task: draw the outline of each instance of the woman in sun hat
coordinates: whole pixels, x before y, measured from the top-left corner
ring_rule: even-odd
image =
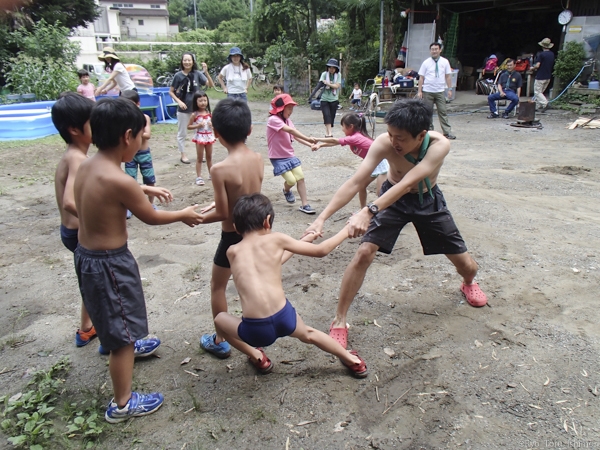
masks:
[[[244,61],[243,55],[239,47],[231,47],[228,58],[229,64],[223,67],[218,76],[218,80],[222,87],[224,92],[230,97],[240,99],[247,102],[247,92],[252,80],[252,73],[248,65]]]
[[[333,137],[332,132],[332,128],[339,103],[339,91],[341,87],[341,77],[339,65],[337,60],[331,57],[326,64],[327,70],[321,74],[320,81],[324,83],[325,87],[321,96],[321,109],[326,130],[326,137]]]
[[[109,77],[101,86],[96,89],[95,94],[96,96],[104,94],[116,86],[118,86],[120,91],[131,90],[137,90],[129,74],[112,47],[105,47],[102,52],[98,57],[98,59],[105,62],[105,70],[110,73]]]

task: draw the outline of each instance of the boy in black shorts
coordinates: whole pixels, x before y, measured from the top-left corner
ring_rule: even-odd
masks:
[[[239,198],[245,195],[260,192],[264,173],[264,165],[262,156],[248,148],[245,143],[252,130],[251,112],[246,102],[229,98],[220,101],[212,113],[212,122],[215,136],[228,152],[228,156],[222,161],[212,166],[211,175],[215,198],[214,204],[202,211],[208,213],[202,216],[201,223],[211,223],[221,221],[222,228],[221,239],[214,258],[211,281],[211,306],[213,319],[219,314],[227,311],[226,289],[231,273],[227,252],[230,246],[237,244],[242,238],[235,230],[232,217],[233,208]],[[200,345],[202,349],[222,359],[229,357],[231,351],[230,346],[218,332],[205,334],[200,338]],[[252,348],[243,343],[248,353]]]
[[[480,307],[486,304],[487,298],[474,279],[478,269],[477,264],[470,255],[449,211],[442,193],[436,183],[441,168],[450,148],[450,143],[442,134],[428,130],[432,113],[431,107],[422,101],[415,99],[396,102],[386,115],[387,133],[380,135],[372,144],[366,157],[353,177],[341,186],[325,209],[307,231],[320,233],[327,218],[347,204],[362,189],[370,183],[370,174],[384,158],[389,162],[388,180],[383,184],[380,197],[362,209],[350,218],[348,229],[350,237],[364,236],[357,252],[344,274],[335,318],[330,327],[330,335],[346,348],[347,342],[346,314],[355,296],[362,284],[367,271],[377,252],[391,253],[400,232],[407,223],[412,222],[417,230],[425,255],[443,254],[452,262],[463,281],[460,288],[470,306]]]
[[[90,121],[93,142],[99,150],[95,155],[81,163],[74,186],[76,208],[79,219],[79,244],[75,252],[75,265],[82,298],[104,349],[110,351],[109,367],[114,394],[105,414],[105,419],[111,423],[121,422],[131,417],[153,413],[162,405],[164,398],[159,392],[146,395],[131,391],[136,342],[148,334],[146,310],[141,280],[136,261],[127,248],[126,210],[128,210],[145,223],[158,225],[180,221],[192,227],[199,222],[200,215],[195,212],[196,205],[178,211],[155,211],[144,194],[156,195],[160,200],[170,201],[172,197],[168,190],[156,187],[141,188],[136,181],[121,170],[121,163],[130,161],[139,149],[142,142],[142,132],[146,123],[144,114],[130,100],[106,98],[98,102],[92,111]]]
[[[51,114],[54,125],[67,145],[67,149],[59,161],[55,174],[55,193],[61,219],[60,232],[62,244],[73,253],[78,245],[78,234],[79,222],[75,206],[74,191],[74,183],[77,172],[81,163],[87,159],[87,154],[92,138],[89,120],[95,102],[78,94],[69,92],[61,95],[52,108]],[[82,347],[88,344],[96,335],[96,331],[89,316],[84,304],[82,302],[80,326],[75,335],[75,342],[77,347]]]

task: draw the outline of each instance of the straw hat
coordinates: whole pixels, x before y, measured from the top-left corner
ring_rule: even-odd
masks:
[[[285,106],[290,105],[290,104],[296,106],[297,104],[289,94],[280,94],[275,97],[271,102],[271,106],[272,108],[270,112],[272,114],[277,114],[284,110]]]
[[[540,42],[538,43],[541,47],[550,49],[551,48],[555,45],[552,43],[551,42],[550,38],[545,38]]]
[[[111,47],[104,47],[103,51],[98,57],[99,60],[103,61],[108,57],[120,61],[120,58],[116,55],[115,50]]]

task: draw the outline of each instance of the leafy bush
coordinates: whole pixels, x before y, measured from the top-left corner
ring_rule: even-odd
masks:
[[[42,59],[30,56],[21,51],[15,58],[9,59],[8,66],[5,75],[7,86],[12,92],[20,94],[31,93],[35,94],[38,100],[53,100],[58,98],[59,94],[65,91],[75,91],[79,83],[75,68],[61,59],[46,58]]]
[[[78,43],[71,42],[68,38],[70,31],[68,28],[61,26],[57,23],[53,25],[47,23],[43,19],[34,24],[31,31],[25,28],[18,29],[10,33],[10,40],[18,46],[21,52],[31,57],[38,58],[43,60],[50,59],[54,59],[63,61],[69,65],[73,65],[80,51],[80,47]]]
[[[568,83],[578,74],[582,67],[583,63],[587,57],[583,44],[572,41],[565,44],[564,48],[558,52],[558,56],[555,63],[553,74],[564,82]]]

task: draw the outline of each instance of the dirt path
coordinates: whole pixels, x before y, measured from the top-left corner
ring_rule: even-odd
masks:
[[[444,256],[424,257],[413,226],[404,229],[392,255],[378,255],[350,311],[350,347],[358,349],[369,365],[370,377],[359,381],[350,377],[338,361],[291,338],[281,339],[267,350],[276,367],[271,375],[259,377],[239,352],[223,362],[199,351],[199,335],[212,329],[209,300],[210,271],[220,232],[218,223],[191,229],[181,224],[152,228],[134,218],[129,221],[130,247],[137,259],[144,282],[151,331],[164,341],[157,358],[136,363],[134,383],[139,390],[161,390],[166,403],[158,413],[125,426],[113,426],[99,448],[234,449],[467,448],[471,449],[600,448],[600,387],[598,294],[600,273],[600,156],[597,130],[565,130],[573,117],[560,115],[543,116],[544,130],[513,129],[506,122],[485,120],[485,114],[464,114],[451,117],[456,139],[438,180],[467,245],[480,265],[479,283],[489,296],[489,306],[477,310],[465,303],[459,289],[460,279]],[[101,403],[109,400],[111,389],[105,358],[98,355],[96,343],[79,350],[73,344],[80,302],[71,254],[61,245],[52,183],[53,171],[64,147],[58,138],[0,151],[0,237],[0,319],[0,369],[16,370],[0,375],[0,393],[14,393],[25,383],[31,370],[47,368],[66,354],[74,362],[67,381],[71,393],[92,392]],[[288,297],[308,324],[326,331],[332,318],[343,272],[359,243],[347,242],[323,260],[295,257],[284,267],[283,282]],[[170,188],[176,199],[170,209],[212,200],[212,186],[194,187],[194,167],[179,164],[174,126],[155,126],[151,146],[159,185]],[[319,212],[360,163],[346,148],[324,149],[316,153],[296,145],[306,175],[310,204]],[[266,153],[265,124],[268,104],[252,104],[255,126],[248,145],[265,156],[266,173],[263,191],[275,205],[275,229],[298,237],[312,219],[286,203],[281,193],[282,180],[273,177]],[[323,135],[320,114],[299,106],[292,118],[305,134]],[[327,222],[328,233],[335,232],[358,206],[358,198]],[[241,311],[232,283],[228,291],[230,311]],[[224,159],[225,149],[216,145],[216,160]],[[192,359],[186,367],[179,364],[186,356]],[[383,348],[394,350],[391,358]]]

